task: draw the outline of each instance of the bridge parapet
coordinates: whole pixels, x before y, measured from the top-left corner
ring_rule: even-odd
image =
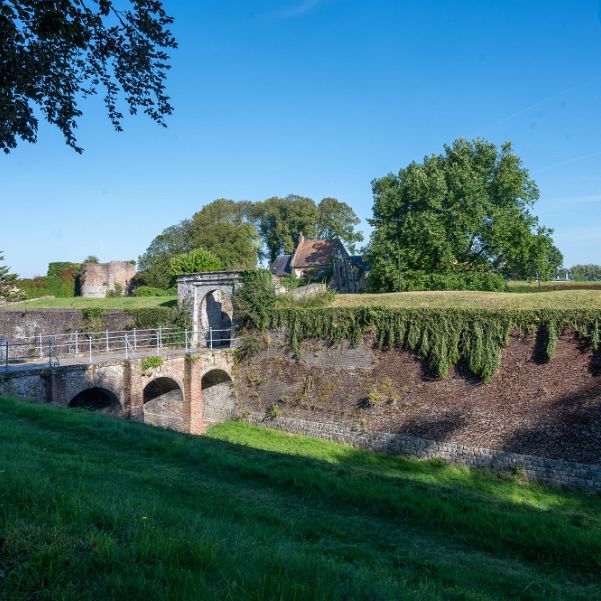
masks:
[[[8,371],[29,364],[47,364],[50,369],[61,364],[97,363],[111,359],[132,359],[153,354],[160,355],[178,351],[182,354],[192,350],[198,346],[212,350],[231,347],[235,339],[232,327],[225,330],[205,330],[199,331],[177,328],[165,328],[91,332],[78,332],[6,339],[0,338],[0,370]]]

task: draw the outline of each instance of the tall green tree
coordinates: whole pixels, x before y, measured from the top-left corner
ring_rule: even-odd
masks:
[[[14,294],[12,290],[16,285],[18,276],[10,272],[10,268],[6,265],[3,264],[4,260],[4,255],[0,250],[0,298],[3,298],[7,300],[13,300]]]
[[[265,255],[272,261],[279,255],[292,253],[298,244],[301,232],[306,238],[328,239],[338,237],[346,245],[350,252],[355,252],[357,243],[364,238],[355,228],[361,221],[349,205],[335,198],[323,198],[318,205],[310,198],[294,195],[290,195],[284,198],[275,197],[256,203],[252,212],[266,249]]]
[[[351,254],[355,253],[357,248],[357,244],[363,240],[363,234],[355,229],[360,223],[360,219],[348,204],[332,197],[326,197],[320,201],[318,208],[317,225],[318,237],[321,239],[330,239],[337,237],[341,240]]]
[[[131,115],[141,111],[161,125],[172,110],[165,88],[166,73],[169,68],[169,50],[177,46],[168,28],[172,20],[163,9],[161,0],[88,0],[3,0],[0,5],[0,149],[7,153],[21,140],[36,143],[40,114],[61,131],[67,144],[79,152],[75,131],[82,112],[78,105],[80,99],[102,90],[108,117],[117,131],[121,131],[123,115],[117,101],[123,100]]]
[[[264,201],[255,203],[253,213],[256,224],[264,243],[266,250],[265,254],[271,263],[279,255],[292,253],[298,244],[301,232],[308,238],[316,237],[317,231],[317,219],[318,213],[316,205],[312,199],[296,195],[289,195],[285,198],[277,197],[272,197]]]
[[[573,280],[580,281],[601,281],[601,265],[592,264],[588,264],[584,265],[578,264],[580,265],[575,265],[571,268],[570,273]]]
[[[546,228],[540,227],[532,239],[530,244],[527,248],[528,256],[525,262],[525,266],[520,275],[522,275],[531,280],[545,281],[556,278],[563,263],[563,256],[559,249],[553,243],[551,237],[552,231]]]
[[[481,139],[471,141],[460,139],[444,147],[444,153],[425,157],[422,163],[413,162],[397,174],[390,174],[372,182],[374,197],[373,216],[370,222],[374,229],[370,240],[368,258],[371,267],[370,284],[374,290],[396,290],[399,272],[421,272],[432,274],[447,274],[459,271],[489,272],[527,276],[544,264],[541,252],[554,253],[550,229],[539,228],[538,219],[531,211],[539,195],[539,190],[508,142],[500,148]]]
[[[230,270],[255,268],[258,260],[261,241],[258,231],[254,224],[250,222],[251,203],[244,201],[239,202],[225,199],[218,199],[206,205],[194,215],[190,223],[189,232],[190,244],[192,248],[202,247],[210,251],[220,259],[223,269]]]
[[[154,238],[145,253],[138,259],[138,273],[135,280],[139,283],[162,289],[169,289],[173,284],[170,261],[173,256],[191,251],[191,246],[189,230],[190,224],[186,220],[181,223],[167,228],[160,234]]]

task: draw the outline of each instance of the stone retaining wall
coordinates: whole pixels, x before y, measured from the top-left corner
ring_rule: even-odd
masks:
[[[81,309],[28,309],[24,307],[22,310],[13,307],[0,310],[0,338],[15,338],[66,333],[84,330],[83,315]],[[133,318],[124,311],[117,309],[107,309],[103,317],[103,329],[119,330],[133,324]]]
[[[525,477],[555,485],[601,493],[601,466],[545,458],[494,450],[447,442],[441,442],[400,434],[384,432],[366,432],[335,424],[283,417],[267,418],[264,413],[252,412],[245,420],[255,424],[292,433],[316,437],[378,452],[415,456],[421,459],[441,459],[448,462],[469,467],[514,473],[522,472]]]

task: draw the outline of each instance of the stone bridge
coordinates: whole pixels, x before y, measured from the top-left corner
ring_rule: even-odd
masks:
[[[151,369],[145,366],[143,358],[126,360],[112,360],[91,364],[78,364],[59,366],[51,369],[40,366],[16,370],[0,371],[0,394],[92,410],[114,415],[192,434],[201,434],[208,425],[232,418],[235,412],[232,375],[233,355],[231,351],[205,351],[198,354],[177,354],[164,356],[160,365]]]

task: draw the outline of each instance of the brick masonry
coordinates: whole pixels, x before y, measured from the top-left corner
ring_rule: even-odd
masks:
[[[359,446],[427,457],[438,457],[461,464],[501,470],[522,467],[525,474],[547,482],[598,491],[601,481],[601,352],[593,353],[574,336],[566,335],[559,339],[555,360],[542,364],[534,352],[534,338],[513,335],[507,348],[503,350],[500,371],[485,385],[460,367],[452,369],[448,378],[441,380],[432,375],[425,364],[409,351],[399,349],[379,351],[368,338],[356,349],[345,343],[331,347],[318,340],[305,341],[302,346],[300,360],[289,355],[283,334],[271,332],[268,338],[268,349],[238,365],[236,381],[236,406],[239,416],[250,415],[256,424],[290,426],[290,431],[328,438]],[[273,422],[265,417],[275,413],[281,416]]]
[[[125,291],[128,287],[130,282],[136,273],[135,263],[128,261],[113,261],[106,263],[89,263],[82,265],[81,280],[81,294],[83,297],[102,298],[106,297],[108,292],[113,291],[116,285],[121,287]]]
[[[111,412],[125,418],[148,423],[152,425],[200,435],[208,424],[221,418],[224,409],[214,409],[215,402],[219,401],[225,407],[234,408],[231,376],[233,365],[233,354],[225,351],[206,352],[195,354],[165,356],[162,365],[151,370],[143,370],[142,359],[104,362],[90,365],[84,364],[66,365],[51,369],[38,366],[6,371],[0,370],[0,395],[12,396],[67,406],[82,393],[91,394],[97,389],[117,399],[119,406]],[[207,389],[208,409],[205,414],[203,399],[205,385]]]
[[[574,462],[557,460],[451,443],[440,442],[399,434],[384,432],[366,432],[335,424],[282,417],[268,418],[262,413],[253,412],[245,417],[246,421],[259,425],[292,433],[316,437],[374,451],[414,456],[423,459],[441,459],[448,462],[469,467],[516,473],[523,470],[524,477],[555,485],[601,493],[601,466],[590,465]]]

